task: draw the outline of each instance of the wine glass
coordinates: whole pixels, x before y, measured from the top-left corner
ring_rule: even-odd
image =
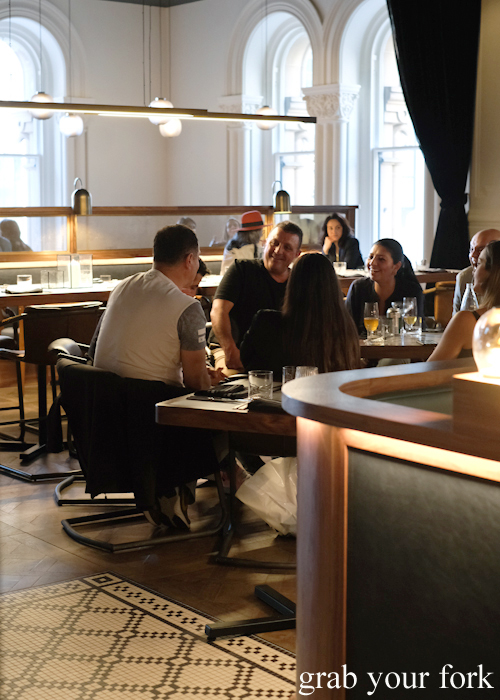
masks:
[[[379,309],[378,302],[366,302],[364,305],[364,325],[367,331],[367,335],[368,343],[374,336],[374,334],[378,327],[379,323]]]
[[[405,324],[405,332],[411,332],[417,321],[418,315],[417,299],[414,297],[404,297],[403,302],[403,317]]]

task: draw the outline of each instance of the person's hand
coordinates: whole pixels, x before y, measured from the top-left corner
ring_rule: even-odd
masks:
[[[221,369],[214,369],[210,367],[207,367],[207,370],[210,377],[211,385],[214,386],[227,379],[226,375],[225,375]]]
[[[328,251],[329,251],[333,244],[333,243],[332,239],[327,236],[323,244],[323,253],[326,255],[328,255]]]
[[[242,370],[243,366],[241,362],[239,349],[235,346],[225,350],[225,355],[226,365],[228,369],[238,370]]]

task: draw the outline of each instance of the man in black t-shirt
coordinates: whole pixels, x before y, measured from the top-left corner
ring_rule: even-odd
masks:
[[[278,224],[271,232],[267,240],[263,260],[238,260],[228,269],[217,290],[212,307],[211,317],[213,329],[210,339],[210,345],[216,361],[216,368],[235,370],[242,369],[239,349],[239,345],[255,314],[261,309],[280,309],[283,301],[290,265],[300,254],[302,235],[301,228],[288,220]]]

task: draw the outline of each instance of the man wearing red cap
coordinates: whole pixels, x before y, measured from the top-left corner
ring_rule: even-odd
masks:
[[[289,221],[284,221],[276,225],[268,237],[264,252],[263,260],[237,260],[229,267],[217,290],[212,307],[211,318],[213,326],[210,342],[216,368],[224,370],[242,370],[239,346],[244,335],[250,326],[254,315],[261,309],[280,309],[283,301],[291,263],[299,256],[302,239],[302,232],[299,226]]]
[[[233,237],[229,240],[224,249],[221,270],[222,276],[236,259],[255,259],[260,258],[262,249],[259,244],[263,229],[264,223],[260,212],[256,210],[243,213],[240,226]]]

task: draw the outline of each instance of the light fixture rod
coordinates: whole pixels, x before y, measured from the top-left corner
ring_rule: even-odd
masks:
[[[94,114],[105,116],[149,118],[151,116],[157,116],[163,113],[170,118],[226,121],[262,121],[316,123],[316,117],[303,116],[265,115],[218,112],[211,112],[201,109],[165,108],[156,108],[132,106],[75,104],[50,102],[42,104],[44,111],[56,113],[63,112]],[[31,110],[40,108],[40,103],[29,101],[0,101],[0,109]]]

